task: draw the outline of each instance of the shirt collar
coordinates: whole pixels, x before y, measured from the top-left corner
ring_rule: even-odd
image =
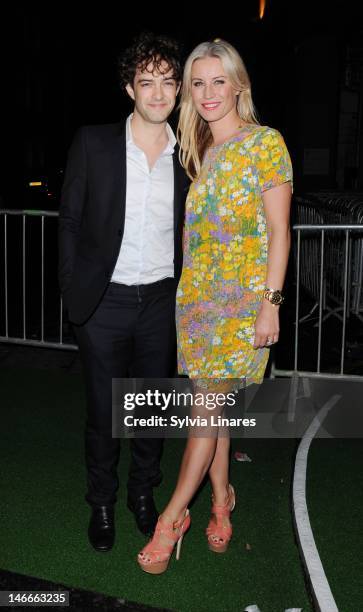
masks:
[[[168,137],[168,143],[165,149],[162,153],[161,156],[173,154],[175,146],[177,141],[172,129],[168,123],[166,125],[166,129]],[[133,115],[132,112],[128,117],[126,123],[126,144],[136,146],[134,142],[132,133],[131,122]]]

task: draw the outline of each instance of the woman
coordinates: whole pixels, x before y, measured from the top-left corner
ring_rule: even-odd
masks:
[[[258,124],[252,102],[249,78],[240,56],[230,44],[219,39],[213,42],[202,43],[190,54],[185,66],[178,133],[181,147],[181,161],[192,181],[186,205],[183,270],[177,294],[178,359],[179,371],[193,379],[200,390],[204,388],[226,390],[231,388],[230,379],[239,379],[241,386],[262,382],[269,354],[268,347],[277,342],[279,334],[279,307],[290,247],[289,215],[292,173],[289,155],[281,135],[275,130]],[[188,505],[208,470],[213,492],[211,517],[207,530],[208,547],[215,552],[225,552],[233,533],[229,515],[235,504],[235,493],[228,480],[230,438],[220,431],[218,436],[188,438],[175,491],[159,519],[153,538],[138,555],[139,565],[144,571],[157,574],[166,570],[176,543],[178,559],[182,539],[190,524]]]

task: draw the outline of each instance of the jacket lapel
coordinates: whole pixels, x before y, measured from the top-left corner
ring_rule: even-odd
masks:
[[[122,122],[120,125],[120,130],[116,145],[118,154],[117,157],[118,166],[119,182],[119,186],[121,215],[122,223],[124,223],[126,204],[127,171],[126,141],[126,123]]]
[[[176,145],[173,155],[174,179],[174,237],[177,233],[183,220],[184,209],[186,194],[187,194],[188,184],[187,178],[185,172],[180,163],[179,158],[179,147]]]

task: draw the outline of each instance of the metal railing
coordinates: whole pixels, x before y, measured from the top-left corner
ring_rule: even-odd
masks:
[[[320,227],[324,224],[337,225],[341,227],[348,225],[363,225],[363,193],[344,193],[324,191],[294,198],[294,205],[297,223],[311,226],[318,223]],[[323,292],[325,319],[333,315],[341,320],[342,303],[340,298],[341,292],[341,280],[342,276],[337,273],[341,256],[344,251],[344,235],[327,234],[325,252],[326,285]],[[348,282],[351,287],[349,307],[347,315],[354,314],[363,322],[363,244],[362,237],[356,235],[350,243],[350,247],[348,266],[349,277]],[[304,266],[301,270],[301,280],[303,285],[316,300],[311,312],[318,308],[320,290],[316,268],[321,256],[319,243],[314,236],[304,241],[301,254]]]
[[[316,223],[311,223],[311,215],[308,223],[300,223],[293,226],[295,259],[296,301],[293,324],[293,335],[294,339],[293,354],[289,367],[278,367],[272,362],[271,376],[289,376],[297,373],[302,375],[362,378],[361,376],[349,375],[345,372],[345,357],[347,322],[351,314],[361,317],[362,307],[363,225],[355,224],[322,224],[318,209],[313,212]],[[4,304],[4,316],[0,315],[0,342],[72,350],[77,350],[67,321],[64,317],[62,300],[57,283],[57,212],[17,210],[0,210],[0,234],[4,239],[0,254],[0,264],[3,270],[4,284],[0,283],[0,303]],[[302,310],[305,305],[303,291],[310,295],[315,302],[314,307],[317,312],[317,321],[314,325],[317,332],[317,348],[315,366],[308,369],[300,367],[306,352],[306,344],[301,343],[300,332],[302,326],[307,324],[307,317],[302,315]],[[339,367],[330,372],[322,368],[323,340],[323,324],[334,311],[339,331],[336,335],[336,342],[340,352]],[[12,227],[11,221],[17,219],[17,227]],[[45,274],[45,264],[48,259],[49,269]],[[39,266],[35,262],[39,255]],[[15,254],[19,261],[13,261]]]
[[[58,219],[58,212],[35,210],[22,210],[0,209],[0,218],[3,223],[2,233],[3,237],[2,262],[4,282],[1,299],[4,305],[4,317],[0,321],[0,342],[25,345],[46,347],[56,349],[79,350],[70,337],[65,341],[64,327],[67,323],[64,319],[62,298],[59,291],[57,281],[57,222],[51,224],[51,219]],[[48,300],[48,309],[46,309],[45,261],[45,241],[47,237],[50,242],[51,277],[53,281],[53,287]],[[20,273],[21,283],[17,282],[18,276],[14,260],[9,267],[9,250],[13,247],[19,251],[19,231],[20,229],[21,251]],[[40,232],[40,243],[31,244],[31,234]],[[11,221],[14,217],[21,220],[21,227],[11,227]],[[32,320],[28,322],[28,305],[31,305]],[[40,260],[38,270],[34,261],[36,253]],[[54,310],[58,311],[57,321],[54,320]],[[15,312],[13,324],[11,327],[11,314]],[[20,318],[18,315],[20,301]],[[46,334],[46,324],[49,329]]]
[[[272,365],[271,376],[295,375],[341,378],[362,379],[362,375],[347,374],[344,369],[346,358],[346,340],[347,322],[352,312],[360,318],[362,289],[362,265],[363,225],[353,224],[332,224],[310,223],[293,225],[296,272],[296,283],[294,329],[294,340],[293,363],[291,369],[276,368],[275,361]],[[311,371],[299,369],[300,328],[317,307],[318,312],[316,325],[317,336],[316,367]],[[332,371],[322,371],[322,340],[323,322],[332,314],[337,315],[342,327],[336,330],[336,346],[339,346],[340,358],[339,367]],[[306,316],[301,316],[302,290],[306,290],[316,300],[314,306]],[[314,211],[315,217],[318,221],[320,211]],[[330,302],[335,303],[333,308]]]

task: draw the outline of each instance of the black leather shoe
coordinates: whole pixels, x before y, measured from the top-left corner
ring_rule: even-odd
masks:
[[[98,551],[108,551],[112,549],[115,539],[114,512],[114,506],[93,506],[88,531],[89,540],[94,549]]]
[[[158,518],[158,514],[154,502],[152,494],[145,494],[135,497],[129,496],[127,502],[128,507],[134,515],[138,529],[145,535],[151,537],[153,535]]]

